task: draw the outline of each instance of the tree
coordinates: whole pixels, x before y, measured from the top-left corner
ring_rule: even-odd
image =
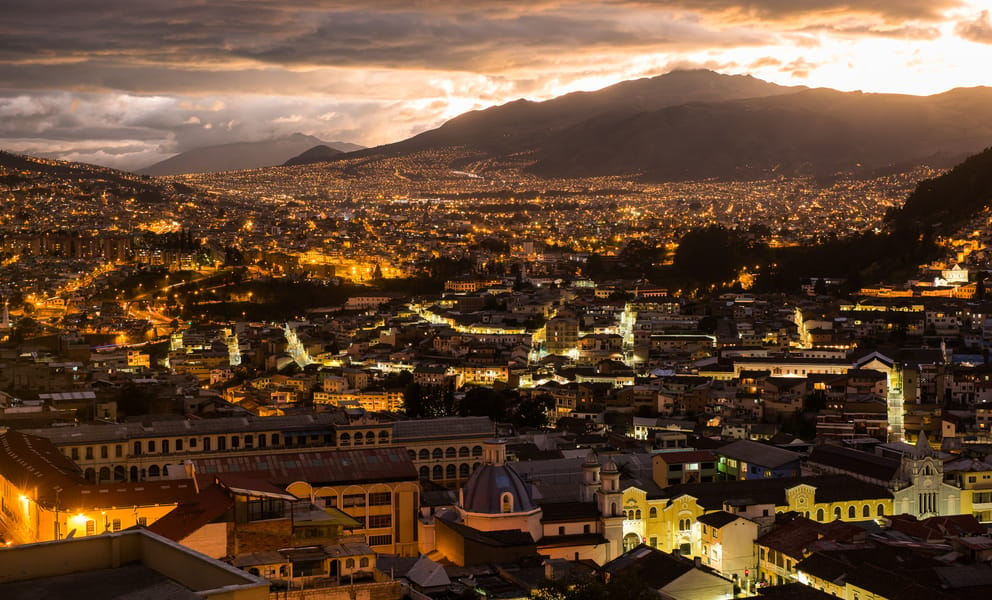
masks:
[[[443,386],[426,386],[416,383],[411,383],[404,392],[404,412],[409,416],[415,418],[433,418],[456,415],[453,383]]]
[[[545,427],[548,423],[548,413],[555,409],[555,399],[549,394],[545,393],[537,396],[531,396],[522,398],[518,398],[516,402],[510,403],[513,407],[512,416],[512,421],[516,424],[522,427]]]

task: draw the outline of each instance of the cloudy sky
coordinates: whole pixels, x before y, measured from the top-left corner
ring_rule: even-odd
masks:
[[[596,89],[621,80],[661,74],[677,68],[703,67],[726,73],[747,73],[772,82],[868,91],[930,94],[961,86],[992,85],[992,0],[603,0],[597,3],[562,0],[293,0],[9,0],[0,15],[0,148],[133,169],[194,147],[237,141],[257,140],[301,132],[327,139],[374,145],[406,138],[463,112],[523,97],[540,100],[571,91]]]

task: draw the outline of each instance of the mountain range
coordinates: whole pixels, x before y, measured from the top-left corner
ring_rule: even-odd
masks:
[[[157,176],[240,170],[282,165],[287,161],[316,146],[325,146],[341,152],[350,152],[362,149],[364,147],[345,142],[325,142],[316,137],[298,133],[286,137],[265,141],[232,143],[198,148],[187,151],[136,171],[140,174]]]
[[[574,93],[542,102],[522,100],[458,116],[435,129],[395,143],[346,154],[345,158],[383,158],[443,148],[458,148],[459,159],[450,166],[459,169],[481,160],[504,159],[527,163],[527,171],[546,178],[615,175],[654,181],[705,179],[746,179],[773,175],[826,174],[863,171],[924,162],[936,166],[947,166],[992,144],[992,88],[963,88],[932,96],[880,94],[780,86],[751,77],[695,70],[624,82],[597,91]]]

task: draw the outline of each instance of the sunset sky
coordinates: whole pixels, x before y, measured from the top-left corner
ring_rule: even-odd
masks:
[[[708,68],[724,73],[745,74],[782,84],[832,87],[843,90],[929,94],[957,87],[992,85],[992,0],[628,0],[573,2],[565,0],[388,1],[148,0],[17,0],[4,3],[0,24],[0,148],[126,168],[142,167],[192,147],[302,133],[365,145],[395,141],[436,126],[459,113],[524,97],[538,101],[572,91],[596,89],[626,79],[657,75],[679,68]]]

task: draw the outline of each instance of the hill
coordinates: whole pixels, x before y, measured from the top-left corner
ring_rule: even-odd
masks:
[[[326,145],[319,145],[313,147],[294,157],[286,161],[282,166],[291,166],[304,165],[330,161],[345,152]]]
[[[325,142],[316,137],[300,134],[294,134],[288,137],[258,142],[243,142],[196,148],[136,171],[141,174],[157,176],[239,170],[281,165],[305,151],[318,145],[325,145],[344,152],[359,150],[361,146],[344,142]]]

